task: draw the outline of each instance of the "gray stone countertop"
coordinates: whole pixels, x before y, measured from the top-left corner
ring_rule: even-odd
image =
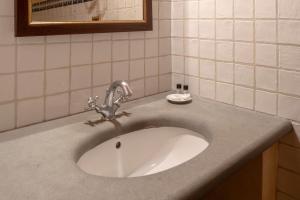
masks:
[[[141,200],[167,200],[198,199],[209,189],[239,168],[245,162],[261,153],[284,135],[292,130],[292,126],[290,122],[284,119],[239,108],[195,97],[192,103],[184,105],[176,105],[168,103],[165,99],[166,93],[130,102],[123,107],[130,115],[118,118],[119,133],[124,134],[148,126],[173,126],[187,128],[200,133],[211,143],[204,152],[187,162],[169,170],[148,176],[132,178],[110,178],[90,175],[80,170],[76,163],[79,158],[84,152],[117,135],[116,124],[106,121],[105,122],[98,120],[99,116],[93,112],[84,113],[7,132],[0,134],[0,199],[11,200]],[[93,123],[85,123],[89,120]]]

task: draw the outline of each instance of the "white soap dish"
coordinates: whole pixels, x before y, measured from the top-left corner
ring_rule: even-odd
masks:
[[[181,104],[190,103],[192,100],[192,98],[190,94],[171,94],[166,97],[166,99],[171,103],[177,104]]]

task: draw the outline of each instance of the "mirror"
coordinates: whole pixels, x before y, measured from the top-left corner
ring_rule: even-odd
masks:
[[[106,23],[110,21],[127,21],[131,20],[136,21],[144,19],[143,14],[143,0],[29,0],[30,2],[31,19],[31,23],[56,22],[93,22]]]
[[[152,30],[152,4],[151,0],[16,0],[16,36],[50,35],[59,34],[75,34],[84,33],[133,31]]]

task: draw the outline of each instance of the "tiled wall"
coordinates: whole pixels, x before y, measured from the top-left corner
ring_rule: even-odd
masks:
[[[300,0],[172,0],[172,20],[171,25],[172,47],[172,72],[173,88],[177,82],[189,82],[191,92],[200,96],[240,107],[283,117],[300,122]],[[295,135],[290,135],[282,141],[280,148],[280,170],[278,178],[279,200],[300,199],[300,154],[299,143]]]
[[[0,131],[11,129],[84,111],[88,96],[95,95],[104,96],[104,91],[113,80],[122,79],[128,80],[134,91],[134,98],[138,98],[169,90],[171,83],[171,65],[170,12],[163,2],[153,1],[154,31],[125,33],[72,35],[19,38],[14,38],[13,0],[0,0],[0,6]]]

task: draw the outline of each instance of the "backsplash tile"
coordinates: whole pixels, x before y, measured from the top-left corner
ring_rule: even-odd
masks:
[[[0,5],[0,91],[0,132],[3,131],[69,115],[85,111],[87,98],[92,95],[101,96],[99,101],[103,101],[106,89],[113,80],[123,79],[129,81],[134,89],[134,99],[170,90],[171,84],[172,59],[171,54],[171,1],[167,0],[153,1],[153,31],[84,34],[80,35],[63,35],[14,38],[14,25],[13,0],[1,0]],[[198,10],[198,5],[193,15],[197,24]]]
[[[297,121],[300,120],[300,45],[300,4],[298,0],[204,0],[197,1],[190,0],[173,0],[171,8],[172,12],[171,18],[172,54],[172,86],[175,90],[176,83],[181,82],[188,83],[193,86],[191,90],[196,95],[245,108],[283,117]],[[199,64],[197,68],[197,59]]]
[[[154,31],[123,33],[114,33],[17,38],[13,37],[13,3],[8,0],[1,2],[0,17],[0,56],[2,63],[0,67],[0,76],[2,80],[9,75],[9,83],[1,95],[0,105],[9,105],[10,110],[15,110],[14,118],[19,120],[18,113],[20,113],[19,102],[43,99],[43,116],[30,122],[10,121],[6,127],[15,127],[71,114],[84,111],[82,107],[85,103],[86,97],[94,91],[102,91],[112,80],[125,79],[135,84],[144,82],[137,97],[153,94],[167,90],[179,80],[190,84],[193,91],[200,96],[271,114],[275,114],[295,120],[299,120],[290,110],[287,105],[298,105],[300,94],[298,90],[300,67],[299,26],[299,14],[300,4],[295,0],[253,0],[245,2],[241,0],[184,0],[169,1],[165,0],[153,1]],[[58,99],[62,99],[69,104],[67,109],[60,113],[48,114],[51,103]],[[241,94],[253,99],[251,100],[240,98]],[[271,101],[270,106],[264,101]]]

